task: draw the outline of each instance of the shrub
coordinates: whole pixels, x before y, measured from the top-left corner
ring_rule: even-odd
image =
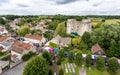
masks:
[[[113,57],[109,59],[108,62],[108,71],[112,74],[117,73],[115,72],[119,69],[119,65],[117,59],[114,57]]]
[[[53,70],[51,68],[48,73],[48,75],[54,75],[53,72]]]
[[[34,55],[35,55],[31,50],[28,54],[24,54],[22,58],[23,61],[27,61],[28,60]]]
[[[104,67],[105,63],[104,62],[104,58],[102,56],[98,56],[96,62],[96,66],[98,70],[102,70]]]
[[[86,66],[89,67],[90,67],[90,66],[92,62],[92,58],[91,54],[88,54],[86,58]]]
[[[64,72],[62,68],[59,70],[59,75],[64,75]]]

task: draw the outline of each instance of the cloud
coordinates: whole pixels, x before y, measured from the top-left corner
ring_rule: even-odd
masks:
[[[119,14],[120,16],[120,5],[119,7],[120,1],[118,0],[117,1],[111,0],[0,0],[0,12],[1,16],[3,14],[11,14],[28,15],[53,15],[57,14],[72,15],[116,15],[114,14],[118,15]]]

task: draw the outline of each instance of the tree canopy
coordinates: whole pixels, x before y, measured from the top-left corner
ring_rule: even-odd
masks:
[[[34,58],[29,62],[27,64],[24,68],[23,75],[48,75],[48,70],[46,61],[43,57],[39,56],[37,56]]]
[[[90,36],[91,42],[88,43],[92,43],[92,45],[96,43],[99,43],[102,48],[104,48],[107,55],[108,56],[109,56],[113,57],[111,56],[120,57],[120,35],[119,37],[120,33],[120,24],[119,23],[109,24],[105,23],[100,26],[102,27],[93,30]]]
[[[66,35],[66,31],[65,22],[61,22],[63,23],[59,23],[55,31],[54,36],[54,37],[58,35],[59,34],[61,36],[65,36]]]

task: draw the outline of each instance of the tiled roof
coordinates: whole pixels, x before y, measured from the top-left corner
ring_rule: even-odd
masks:
[[[26,34],[25,37],[26,38],[38,40],[41,40],[43,38],[41,36],[37,35]]]
[[[102,50],[103,51],[101,47],[100,47],[98,43],[94,45],[93,45],[91,49],[92,53],[96,53],[97,51]]]
[[[18,56],[14,54],[15,55],[11,55],[12,58],[16,58]]]
[[[27,43],[20,43],[20,41],[15,41],[12,47],[12,50],[16,52],[21,53],[24,51],[22,50],[29,50],[31,47],[31,45]]]
[[[0,51],[4,49],[1,45],[0,47]]]
[[[8,38],[8,36],[1,36],[0,38],[0,42],[1,42]]]
[[[16,52],[22,54],[22,53],[24,49],[18,46],[12,46],[11,50]]]

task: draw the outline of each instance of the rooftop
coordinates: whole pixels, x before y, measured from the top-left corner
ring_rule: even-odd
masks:
[[[0,42],[1,42],[7,39],[9,37],[7,36],[1,36],[0,38]]]
[[[25,37],[26,38],[38,40],[41,40],[43,38],[41,36],[37,35],[26,34]]]

